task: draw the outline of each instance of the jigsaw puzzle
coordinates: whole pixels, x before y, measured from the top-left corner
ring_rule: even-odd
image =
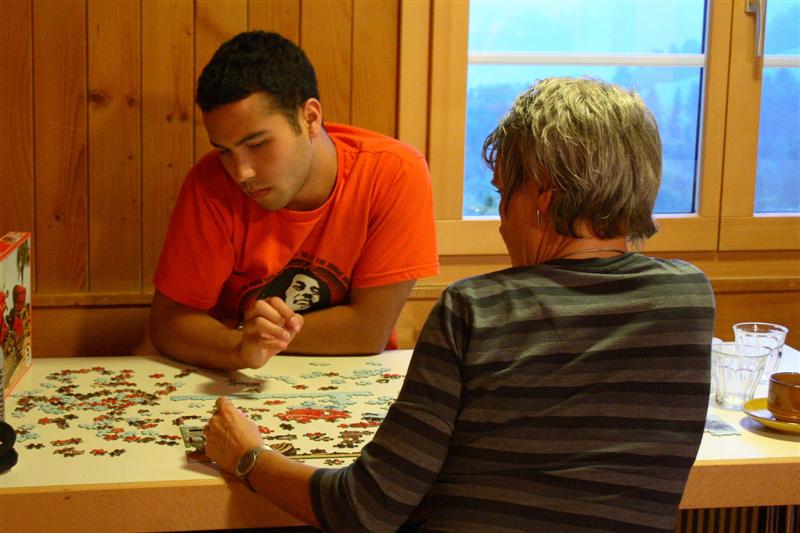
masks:
[[[274,358],[260,370],[247,372],[221,373],[190,367],[176,367],[176,363],[158,358],[101,358],[103,365],[86,365],[81,358],[57,360],[64,366],[58,370],[27,377],[7,404],[7,417],[16,429],[19,448],[25,448],[27,454],[55,454],[67,460],[80,456],[90,456],[104,461],[147,446],[185,447],[188,461],[204,461],[202,428],[207,423],[219,395],[230,396],[238,407],[257,423],[267,445],[299,460],[317,459],[332,467],[350,461],[372,437],[398,393],[408,362],[407,357],[396,358],[397,363],[387,363],[386,358],[367,357],[320,358],[283,356]]]

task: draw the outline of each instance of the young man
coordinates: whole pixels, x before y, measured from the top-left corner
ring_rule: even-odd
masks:
[[[190,170],[176,204],[154,281],[156,289],[150,316],[150,337],[158,351],[193,364],[222,369],[259,368],[276,352],[342,354],[377,353],[386,347],[397,317],[416,279],[438,273],[430,179],[424,158],[416,149],[375,132],[324,122],[314,70],[302,50],[276,33],[246,32],[221,45],[198,81],[197,100],[211,144],[216,148]],[[284,299],[312,283],[316,285],[309,297]],[[294,289],[286,289],[287,276]]]

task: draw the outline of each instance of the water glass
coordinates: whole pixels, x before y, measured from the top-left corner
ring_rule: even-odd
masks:
[[[771,349],[771,354],[766,365],[765,372],[766,378],[776,371],[780,364],[783,348],[788,330],[785,326],[773,323],[757,322],[745,322],[732,325],[736,343],[757,346],[765,346]]]
[[[713,365],[713,361],[711,361],[710,374],[711,377],[710,382],[710,395],[715,395],[715,383],[713,377],[713,371],[714,373]],[[714,344],[723,343],[722,339],[716,337],[712,337],[712,345]]]
[[[753,398],[755,390],[758,384],[772,350],[765,346],[750,345],[734,342],[712,343],[711,351],[712,357],[712,377],[715,387],[715,400],[719,406],[729,409],[740,409],[745,402]]]

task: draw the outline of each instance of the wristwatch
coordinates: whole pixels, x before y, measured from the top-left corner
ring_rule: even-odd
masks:
[[[236,476],[252,491],[256,492],[247,477],[254,468],[256,464],[257,459],[260,454],[269,448],[263,444],[255,447],[241,455],[236,464],[235,471]]]

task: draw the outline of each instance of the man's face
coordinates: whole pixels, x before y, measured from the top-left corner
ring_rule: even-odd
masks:
[[[320,290],[319,283],[312,277],[302,274],[296,274],[286,292],[285,297],[285,301],[292,310],[299,311],[307,309],[312,305],[320,300]]]
[[[284,115],[272,108],[267,97],[262,93],[254,93],[244,99],[218,107],[203,114],[203,119],[211,144],[219,150],[222,163],[229,174],[240,186],[244,192],[266,210],[276,210],[286,208],[300,210],[309,209],[310,195],[308,184],[313,165],[312,140],[301,110],[298,115],[301,132],[297,132]]]

